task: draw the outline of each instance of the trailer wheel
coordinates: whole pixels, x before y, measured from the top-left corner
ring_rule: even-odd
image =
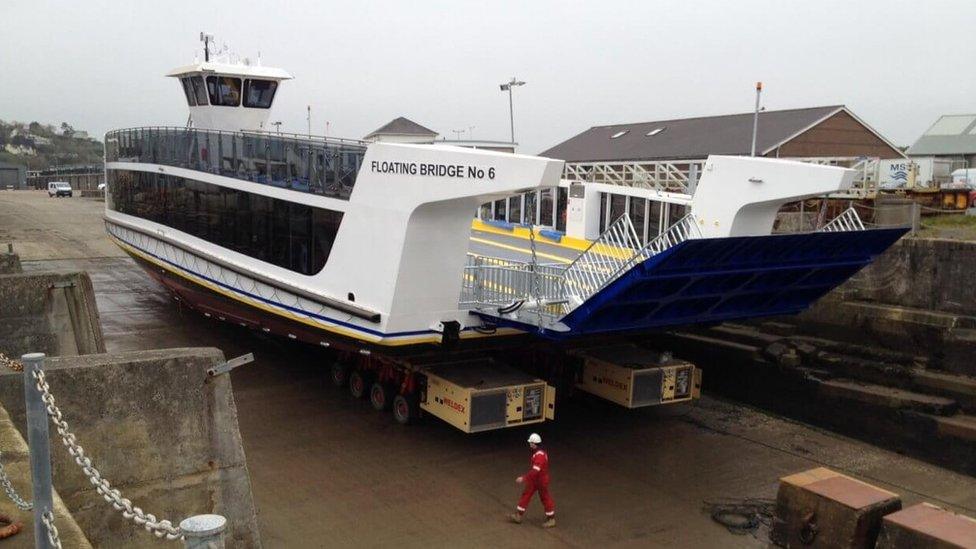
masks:
[[[399,394],[394,397],[392,405],[394,419],[399,423],[405,425],[415,422],[419,416],[419,403],[414,395],[401,395]]]
[[[331,367],[331,377],[334,385],[338,387],[343,387],[347,385],[349,380],[349,374],[350,368],[346,365],[339,362],[334,362]]]
[[[393,403],[395,392],[393,384],[376,381],[372,385],[370,389],[370,400],[372,407],[378,411],[385,411],[390,409]]]
[[[368,373],[358,369],[352,371],[349,376],[349,388],[351,395],[355,398],[360,399],[366,397],[369,392],[370,383]]]

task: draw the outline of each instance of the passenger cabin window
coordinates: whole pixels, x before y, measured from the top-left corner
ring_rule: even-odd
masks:
[[[244,84],[244,106],[251,108],[270,108],[278,84],[276,81],[248,79]]]
[[[195,98],[195,104],[198,106],[204,106],[208,105],[206,88],[203,81],[202,77],[198,76],[194,76],[189,78],[192,85]]]
[[[327,262],[343,216],[342,212],[292,202],[184,178],[151,172],[110,170],[108,204],[111,210],[149,220],[189,234],[217,245],[300,274],[311,276],[321,271]]]
[[[196,102],[193,90],[192,84],[189,77],[184,77],[180,79],[189,107],[190,106],[196,106]]]
[[[235,107],[239,106],[241,102],[241,79],[229,77],[207,76],[207,89],[209,96],[211,105]]]

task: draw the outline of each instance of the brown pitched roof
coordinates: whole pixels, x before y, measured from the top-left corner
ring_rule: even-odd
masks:
[[[423,126],[404,117],[398,117],[381,127],[367,135],[366,138],[379,134],[414,135],[428,135],[436,137],[438,133]]]
[[[702,159],[711,154],[748,155],[751,148],[753,113],[668,120],[593,127],[539,154],[539,155],[573,162],[603,161]],[[844,108],[840,105],[820,107],[760,112],[759,117],[757,139],[757,155],[772,149],[813,125]],[[647,135],[660,128],[664,129],[653,135]],[[610,137],[621,132],[627,132],[615,138]]]

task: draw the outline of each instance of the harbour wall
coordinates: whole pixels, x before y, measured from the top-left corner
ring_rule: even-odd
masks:
[[[260,538],[229,375],[208,377],[206,370],[224,361],[223,352],[214,348],[183,348],[108,354],[49,358],[45,368],[51,391],[66,420],[102,475],[140,508],[176,523],[189,516],[207,513],[223,514],[228,520],[227,547],[260,547]],[[140,527],[131,524],[102,499],[63,446],[56,434],[52,432],[52,457],[55,486],[82,529],[96,547],[158,547],[159,541]],[[0,374],[0,400],[19,429],[26,424],[22,373],[7,372]]]
[[[86,272],[45,272],[32,273],[0,274],[0,350],[10,357],[15,358],[30,352],[42,352],[50,356],[56,355],[69,356],[105,352],[104,342],[93,290],[90,278]]]
[[[976,286],[973,282],[973,275],[976,271],[976,242],[937,239],[903,238],[849,281],[817,302],[811,309],[797,316],[780,319],[804,332],[866,345],[917,353],[923,350],[931,357],[930,367],[976,377],[976,361],[971,360],[976,348]]]

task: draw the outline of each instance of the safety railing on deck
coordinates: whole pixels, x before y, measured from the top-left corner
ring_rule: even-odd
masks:
[[[460,305],[465,306],[488,305],[506,305],[526,299],[536,299],[548,302],[557,301],[563,298],[563,266],[554,264],[533,264],[526,262],[512,261],[483,256],[469,255],[464,272]]]
[[[819,231],[820,232],[864,231],[865,227],[859,215],[855,209],[851,207],[823,226]]]
[[[348,200],[353,188],[366,151],[366,143],[358,141],[319,137],[308,137],[290,134],[286,135],[246,131],[234,132],[188,128],[160,127],[143,127],[110,131],[106,136],[106,162],[126,162],[160,164],[210,173],[296,191]]]
[[[610,276],[620,271],[622,267],[631,262],[642,247],[640,240],[628,215],[624,214],[616,220],[584,251],[568,266],[565,272],[567,293],[574,295],[580,303],[603,286]]]

